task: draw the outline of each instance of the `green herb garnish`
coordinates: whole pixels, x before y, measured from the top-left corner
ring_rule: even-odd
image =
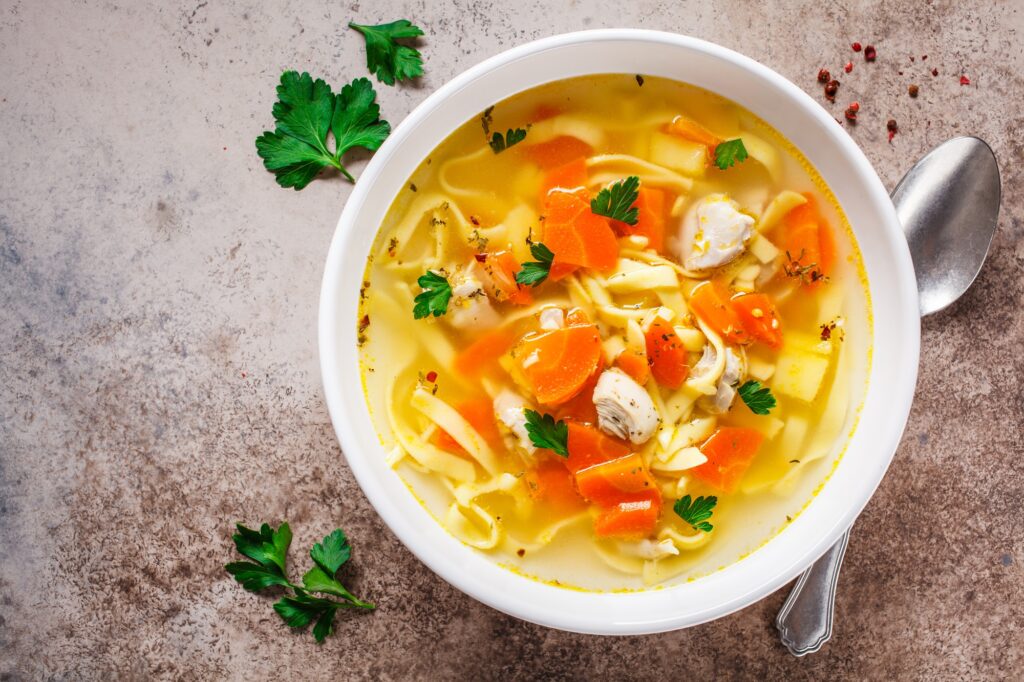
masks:
[[[545,448],[562,457],[568,457],[568,425],[563,421],[557,421],[549,414],[540,414],[533,410],[525,409],[526,423],[525,427],[532,444],[539,448]]]
[[[754,414],[761,415],[767,415],[775,407],[777,403],[776,399],[768,387],[764,387],[759,381],[753,380],[749,380],[739,387],[738,392],[742,400]]]
[[[713,529],[713,525],[706,520],[712,517],[713,509],[717,503],[717,497],[713,496],[706,497],[701,496],[692,501],[689,494],[675,502],[674,509],[675,513],[695,530],[710,533]]]
[[[251,560],[229,563],[224,567],[247,591],[258,592],[268,587],[279,586],[291,590],[291,594],[284,596],[274,604],[274,609],[286,624],[294,628],[304,628],[314,621],[313,633],[317,643],[333,632],[334,615],[338,609],[373,610],[375,606],[352,595],[337,578],[337,572],[351,556],[351,549],[343,530],[337,529],[313,546],[310,553],[315,565],[302,578],[302,586],[291,583],[287,576],[287,554],[292,537],[288,522],[283,522],[277,530],[264,523],[258,532],[237,523],[238,533],[232,536],[238,551]],[[331,595],[339,599],[317,597],[312,593]]]
[[[529,250],[537,262],[526,262],[522,264],[522,268],[516,273],[515,280],[518,284],[537,286],[547,279],[555,255],[542,243],[532,243]]]
[[[273,172],[279,185],[301,190],[325,167],[335,167],[351,182],[355,181],[340,160],[352,148],[361,147],[371,151],[378,149],[390,132],[390,124],[380,119],[380,108],[375,102],[376,95],[369,80],[362,77],[343,87],[336,96],[322,79],[313,80],[309,74],[285,71],[277,88],[278,100],[272,109],[277,128],[273,131],[265,131],[256,141],[257,151],[268,171]],[[333,152],[328,145],[328,132],[334,137]]]
[[[379,81],[388,85],[394,85],[396,81],[407,80],[421,76],[423,71],[420,51],[396,41],[404,39],[411,39],[423,35],[423,31],[405,19],[374,26],[360,25],[350,21],[349,27],[357,30],[365,37],[367,56],[367,66],[371,74],[375,74]]]
[[[509,129],[504,136],[499,132],[494,132],[489,143],[495,154],[499,153],[517,144],[525,139],[527,134],[527,129],[517,128],[515,129]]]
[[[432,315],[436,317],[443,315],[447,312],[449,301],[452,295],[452,289],[446,277],[433,271],[428,271],[427,273],[419,277],[417,282],[423,291],[414,298],[414,319],[420,319]]]
[[[638,176],[630,176],[625,179],[615,183],[609,187],[601,190],[596,197],[591,200],[591,209],[592,213],[610,218],[631,225],[636,225],[638,221],[638,209],[634,205],[638,198],[639,180]]]
[[[741,138],[736,138],[719,143],[715,148],[714,152],[716,165],[720,170],[725,170],[732,166],[736,163],[745,161],[748,157],[748,153]]]

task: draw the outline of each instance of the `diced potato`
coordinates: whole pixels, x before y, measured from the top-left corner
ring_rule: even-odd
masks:
[[[649,158],[651,162],[677,171],[688,176],[698,178],[704,176],[708,155],[707,146],[665,133],[655,132],[651,137]]]
[[[764,166],[774,182],[780,183],[782,174],[782,166],[780,157],[776,148],[771,144],[756,135],[749,132],[743,132],[740,136],[750,157]]]
[[[824,341],[818,337],[798,332],[788,331],[783,334],[783,347],[788,349],[790,348],[815,353],[821,355],[830,355],[833,349],[831,341]]]
[[[602,343],[603,350],[606,363],[610,365],[626,347],[625,342],[621,336],[613,335],[604,340]]]
[[[824,356],[784,345],[784,349],[777,361],[775,374],[773,378],[771,387],[773,391],[790,396],[806,402],[812,401],[819,391],[823,378],[829,367],[829,358]]]
[[[787,462],[801,459],[803,445],[809,430],[809,421],[802,415],[790,415],[787,419],[776,448]]]
[[[688,308],[681,292],[678,288],[671,288],[669,289],[659,289],[655,292],[663,306],[669,308],[678,316],[682,316],[688,313]]]
[[[761,358],[748,354],[747,361],[747,371],[750,376],[762,382],[768,382],[774,374],[775,370],[775,364]]]
[[[504,222],[508,235],[508,239],[513,253],[520,262],[525,262],[533,259],[529,249],[528,239],[531,227],[535,228],[539,223],[539,216],[526,204],[520,204],[506,215]]]
[[[774,244],[760,233],[755,233],[748,244],[748,248],[751,254],[755,256],[763,265],[772,262],[779,255],[780,251]]]
[[[756,415],[743,405],[732,410],[732,425],[735,426],[754,429],[763,433],[768,440],[774,439],[784,427],[784,422],[776,417],[769,415]]]
[[[702,351],[706,342],[706,337],[699,329],[678,325],[673,328],[686,350],[690,352],[698,352]]]

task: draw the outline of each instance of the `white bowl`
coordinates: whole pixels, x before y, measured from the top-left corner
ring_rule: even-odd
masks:
[[[567,34],[533,42],[497,55],[463,73],[426,99],[395,130],[366,167],[342,213],[327,258],[320,303],[319,334],[322,373],[329,412],[349,465],[369,500],[396,535],[424,563],[451,584],[480,601],[516,617],[559,629],[600,634],[640,634],[678,629],[720,617],[762,599],[804,570],[850,526],[876,489],[896,449],[909,412],[916,381],[920,336],[917,291],[910,255],[890,199],[865,156],[833,118],[798,87],[764,65],[717,45],[676,34],[637,30],[598,30]],[[740,561],[704,577],[660,590],[606,593],[567,590],[520,576],[452,537],[423,508],[385,461],[385,454],[370,418],[361,387],[356,336],[357,301],[366,260],[377,230],[392,201],[419,163],[458,126],[509,95],[555,80],[600,73],[645,74],[694,84],[732,99],[767,121],[797,146],[831,187],[852,225],[863,256],[873,308],[873,355],[861,417],[847,450],[824,487],[803,512],[779,534]]]

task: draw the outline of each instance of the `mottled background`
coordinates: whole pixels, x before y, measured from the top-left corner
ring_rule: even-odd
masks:
[[[788,2],[781,1],[579,2],[557,11],[538,1],[409,2],[0,0],[0,679],[61,678],[625,678],[1020,678],[1024,672],[1024,359],[1024,202],[1022,95],[1024,2]],[[338,177],[317,181],[300,193],[279,189],[254,153],[253,140],[269,123],[275,83],[284,67],[312,71],[336,85],[365,73],[362,39],[344,27],[349,19],[373,22],[410,17],[425,29],[426,77],[417,85],[379,89],[384,113],[395,123],[434,89],[470,65],[526,40],[586,27],[634,26],[675,31],[710,39],[759,59],[805,88],[839,117],[846,102],[860,100],[860,123],[850,130],[890,188],[915,159],[946,138],[971,132],[991,142],[1003,166],[1004,204],[990,259],[975,287],[955,307],[924,322],[918,394],[903,443],[884,482],[855,528],[840,587],[835,638],[820,653],[799,661],[784,653],[771,623],[785,591],[732,616],[688,631],[628,639],[579,636],[528,625],[482,606],[448,586],[411,556],[376,516],[347,469],[325,410],[317,365],[316,306],[323,261],[336,219],[351,187]],[[340,620],[339,633],[319,648],[308,633],[290,633],[271,610],[271,600],[246,593],[225,575],[231,521],[286,520],[296,529],[295,557],[336,524],[347,528],[356,546],[350,582],[381,607],[374,615]],[[836,72],[851,58],[836,105],[825,104],[814,76],[822,65]],[[854,39],[877,46],[878,61],[870,66],[848,48]],[[885,122],[897,118],[901,132],[888,144]],[[905,94],[911,82],[921,85],[917,100]]]

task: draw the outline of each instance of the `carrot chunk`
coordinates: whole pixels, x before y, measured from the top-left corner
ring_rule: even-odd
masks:
[[[646,467],[640,454],[635,453],[589,466],[576,472],[576,484],[581,495],[589,501],[606,507],[634,499],[636,494],[656,489],[655,482]]]
[[[563,135],[541,143],[527,146],[522,150],[527,158],[544,170],[550,170],[592,155],[593,149],[590,145],[575,137]],[[584,165],[583,181],[580,185],[585,184],[585,167]]]
[[[572,420],[585,423],[596,423],[597,419],[596,407],[593,401],[593,393],[600,376],[605,367],[603,355],[601,356],[594,371],[581,388],[574,396],[559,406],[555,418],[562,420]]]
[[[630,447],[618,440],[606,435],[593,426],[574,422],[568,422],[568,438],[567,447],[569,455],[563,462],[566,468],[573,473],[594,465],[628,455],[630,451]]]
[[[690,118],[680,115],[675,118],[667,127],[667,131],[671,134],[676,135],[684,139],[706,145],[710,151],[723,141],[722,139],[700,124]]]
[[[553,280],[558,280],[580,267],[606,271],[614,269],[618,259],[618,243],[607,219],[592,213],[588,202],[582,194],[557,191],[549,194],[545,202],[545,218],[543,232],[543,242],[555,254],[549,277]]]
[[[454,363],[455,370],[465,376],[475,378],[499,368],[498,359],[507,352],[513,345],[515,338],[511,331],[504,329],[496,329],[483,334],[464,349],[456,357]]]
[[[751,428],[721,427],[700,448],[701,452],[708,458],[707,462],[690,470],[694,476],[722,491],[730,493],[734,491],[757,453],[764,438],[762,433]]]
[[[805,193],[806,203],[796,207],[784,216],[782,223],[784,234],[783,244],[789,259],[787,266],[790,270],[806,268],[808,273],[801,278],[806,286],[816,286],[822,278],[830,275],[834,266],[836,255],[834,236],[819,214],[816,200],[812,194]]]
[[[549,171],[542,181],[539,197],[539,203],[542,207],[552,189],[559,189],[570,192],[576,190],[585,191],[587,180],[586,157],[580,156],[561,165]]]
[[[699,285],[693,290],[689,303],[691,310],[706,324],[721,335],[726,341],[734,343],[746,343],[750,340],[749,335],[744,328],[739,315],[730,303],[730,295],[728,289],[719,282],[712,280]]]
[[[621,502],[600,511],[594,522],[595,535],[599,537],[613,537],[625,539],[637,539],[649,536],[654,532],[661,511],[661,495],[656,489],[648,492],[639,494],[639,498]]]
[[[515,355],[521,370],[537,400],[544,404],[557,405],[567,401],[580,391],[594,372],[602,358],[601,340],[596,326],[587,324],[567,327],[525,337],[515,349]]]
[[[664,191],[654,188],[640,187],[637,200],[634,205],[638,210],[638,222],[634,225],[616,221],[612,221],[616,231],[624,235],[639,235],[647,237],[649,247],[661,252],[664,246],[666,213],[666,196]]]
[[[738,314],[743,327],[753,339],[760,341],[772,348],[779,348],[782,344],[782,332],[781,323],[774,303],[768,295],[761,293],[750,293],[741,295],[731,299],[731,304]]]
[[[651,366],[647,355],[638,351],[627,350],[620,353],[616,358],[614,364],[640,385],[645,385],[651,374]],[[685,355],[683,361],[685,367]]]
[[[560,462],[549,458],[541,462],[535,467],[526,472],[525,478],[531,498],[545,505],[547,511],[553,512],[560,517],[582,509],[586,506],[585,502],[576,490],[572,474]]]
[[[498,252],[481,254],[476,258],[481,264],[490,281],[485,284],[489,294],[498,302],[509,302],[516,305],[527,305],[533,302],[532,295],[528,287],[516,282],[515,277],[522,266],[511,251]]]
[[[456,405],[456,409],[489,445],[496,446],[502,442],[501,436],[496,424],[492,401],[486,397],[480,397],[467,400]],[[464,450],[452,436],[442,429],[438,429],[432,438],[434,444],[443,449],[456,454],[466,454]]]
[[[687,378],[689,371],[687,361],[686,350],[672,326],[660,319],[656,318],[645,335],[646,345],[651,374],[659,385],[675,389],[680,387]]]

